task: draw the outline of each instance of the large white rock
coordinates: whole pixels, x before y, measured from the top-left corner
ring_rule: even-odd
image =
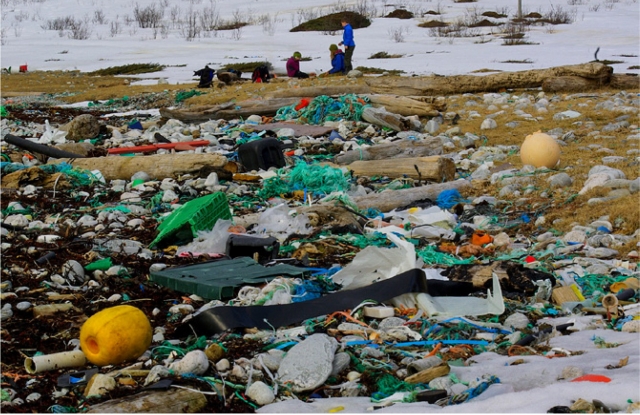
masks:
[[[295,393],[314,389],[323,384],[331,373],[333,365],[332,364],[338,344],[335,339],[325,334],[320,333],[316,333],[294,346],[287,354],[284,358],[278,370],[278,377],[281,383],[287,383]]]

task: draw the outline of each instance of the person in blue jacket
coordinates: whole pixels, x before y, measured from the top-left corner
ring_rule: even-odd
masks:
[[[345,62],[344,53],[335,43],[329,46],[331,61],[332,66],[331,70],[329,70],[328,74],[339,74],[341,75],[345,73]]]
[[[344,46],[345,50],[344,54],[345,64],[345,69],[346,73],[350,72],[353,69],[352,64],[352,58],[355,46],[353,31],[352,27],[346,19],[347,18],[343,18],[341,22],[344,29],[343,34],[343,40],[338,44]]]

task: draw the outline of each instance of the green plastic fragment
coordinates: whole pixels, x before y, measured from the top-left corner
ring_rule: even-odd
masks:
[[[4,389],[0,389],[0,401],[5,402],[9,402],[11,397],[10,393],[6,390]]]
[[[104,258],[102,259],[88,264],[84,267],[86,271],[104,270],[108,270],[109,268],[113,266],[111,258]]]

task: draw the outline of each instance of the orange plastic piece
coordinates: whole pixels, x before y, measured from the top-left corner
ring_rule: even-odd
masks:
[[[302,98],[300,102],[295,108],[296,111],[298,111],[303,108],[304,108],[310,104],[310,99],[308,98]]]
[[[592,382],[602,382],[606,383],[611,382],[611,379],[603,375],[593,374],[588,374],[581,376],[570,381],[573,382],[585,382],[583,381]]]
[[[471,238],[471,244],[477,245],[480,246],[491,243],[493,241],[493,237],[485,232],[485,231],[480,230],[476,230],[473,234]]]

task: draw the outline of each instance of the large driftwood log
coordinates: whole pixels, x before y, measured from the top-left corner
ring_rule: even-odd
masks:
[[[430,199],[435,200],[442,191],[455,189],[461,192],[469,188],[473,185],[469,181],[461,179],[454,181],[427,185],[405,189],[395,190],[389,190],[364,196],[353,197],[354,203],[361,209],[375,208],[383,212],[387,212],[397,208],[402,207],[423,199]]]
[[[384,107],[387,111],[404,116],[434,117],[439,115],[440,112],[446,110],[446,102],[443,100],[434,100],[431,103],[402,96],[395,95],[371,94],[364,95],[374,107]]]
[[[323,95],[329,96],[351,94],[367,94],[371,93],[370,87],[366,85],[339,85],[337,86],[319,86],[295,88],[284,88],[265,95],[266,99],[296,97],[300,98],[307,97],[315,97]]]
[[[200,154],[176,153],[172,154],[126,157],[113,156],[105,157],[74,159],[63,159],[49,160],[53,163],[66,162],[76,167],[88,170],[99,170],[106,180],[122,179],[129,180],[135,172],[144,171],[153,179],[161,180],[165,178],[175,178],[181,175],[188,174],[204,177],[213,172],[231,179],[231,172],[224,172],[228,162],[227,157],[216,154]]]
[[[415,95],[446,95],[453,94],[497,91],[510,88],[531,88],[540,87],[545,79],[562,76],[578,76],[586,79],[599,80],[604,84],[608,84],[613,70],[610,66],[597,62],[590,63],[516,72],[507,72],[485,75],[472,75],[417,77],[383,77],[367,79],[366,83],[370,86],[373,93],[380,94],[394,94],[406,96]]]
[[[386,176],[392,178],[408,177],[412,178],[438,182],[445,181],[450,181],[454,179],[456,170],[455,163],[449,158],[441,156],[422,157],[363,161],[355,161],[346,167],[358,176]]]
[[[404,140],[388,144],[381,144],[362,149],[348,151],[343,154],[337,155],[334,159],[337,164],[348,164],[360,160],[376,160],[398,158],[421,157],[439,155],[443,154],[442,140],[438,138],[429,137],[422,140]]]
[[[542,90],[545,92],[583,92],[593,90],[603,86],[602,80],[598,79],[590,79],[577,76],[561,76],[559,77],[552,77],[544,80],[542,84]]]
[[[298,98],[276,98],[278,99],[260,100],[248,100],[235,103],[228,103],[206,108],[200,107],[189,110],[174,110],[166,108],[160,108],[160,115],[165,118],[176,119],[185,122],[205,122],[211,120],[223,119],[228,120],[236,118],[245,118],[252,115],[269,116],[274,116],[281,107],[293,105],[299,101]]]
[[[150,391],[111,400],[89,407],[88,413],[193,413],[200,412],[207,404],[207,400],[204,394],[188,390],[173,388],[165,391]]]
[[[610,86],[615,89],[628,90],[636,90],[640,89],[640,77],[635,74],[613,74],[611,78]]]

